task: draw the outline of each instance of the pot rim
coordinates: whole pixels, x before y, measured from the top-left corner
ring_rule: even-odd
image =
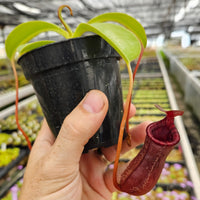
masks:
[[[57,44],[62,44],[66,43],[70,41],[78,40],[82,40],[88,38],[99,38],[105,41],[106,42],[103,38],[96,34],[92,34],[90,35],[82,36],[73,38],[63,39],[59,41],[56,41],[52,43],[47,44],[43,46],[39,47],[27,52],[22,55],[17,59],[17,63],[19,64],[21,59],[23,59],[23,57],[26,57],[28,55],[41,50],[48,48],[52,46],[59,45]],[[122,57],[116,52],[116,56],[114,56],[120,59]]]

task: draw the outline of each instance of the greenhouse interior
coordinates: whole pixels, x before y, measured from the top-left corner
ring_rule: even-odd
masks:
[[[0,200],[51,199],[78,199],[137,200],[200,200],[200,0],[68,0],[0,0]],[[98,173],[98,166],[92,163],[90,159],[85,160],[90,182],[86,182],[87,176],[81,181],[83,190],[80,195],[71,192],[66,179],[66,185],[59,188],[58,183],[55,187],[56,193],[45,197],[44,191],[52,192],[55,183],[53,179],[43,186],[42,181],[36,182],[41,170],[47,169],[50,174],[57,173],[41,166],[40,160],[30,174],[31,165],[34,161],[34,157],[30,162],[29,157],[45,117],[54,135],[58,134],[64,119],[84,97],[86,93],[93,89],[98,89],[103,91],[109,99],[109,110],[103,123],[110,119],[115,122],[106,126],[102,125],[89,141],[80,155],[81,161],[77,164],[81,171],[84,158],[95,153],[104,160],[104,169],[103,176],[109,172],[113,172],[115,189],[100,191],[106,184],[99,180]],[[132,144],[128,130],[138,130],[145,122],[150,124],[144,134],[150,134],[151,142],[134,143],[134,131]],[[115,134],[112,144],[108,145],[106,140],[94,147],[92,143],[109,137],[100,135],[106,132]],[[128,120],[130,102],[136,107],[135,115]],[[93,38],[83,44],[75,43],[76,37]],[[114,172],[118,163],[123,169],[127,168],[121,176]],[[122,131],[123,146],[134,146],[127,147],[123,154],[118,139]],[[71,151],[65,153],[65,159],[71,159],[72,163],[75,147]],[[55,95],[55,107],[45,103]],[[63,64],[65,68],[59,74],[58,69],[63,68],[60,63],[65,56],[68,60]],[[112,64],[115,65],[115,70],[109,70],[103,73],[103,69]],[[55,76],[50,70],[55,62],[57,67]],[[99,73],[86,84],[86,78],[95,73]],[[107,150],[114,155],[113,159],[109,159],[106,155]],[[50,47],[54,48],[51,53],[49,48],[48,53],[44,55],[44,49]],[[65,47],[53,47],[54,43],[58,44],[65,43]],[[62,196],[64,186],[70,195]],[[90,193],[90,188],[98,194],[92,198]],[[57,169],[59,175],[65,175],[63,169]],[[54,139],[51,145],[52,150],[58,140]],[[44,82],[42,77],[47,75],[51,78]],[[89,44],[90,49],[88,54],[84,45]],[[63,110],[57,112],[57,107],[65,106]],[[29,167],[29,171],[24,182],[24,174]],[[54,86],[59,86],[62,88],[57,92]],[[54,155],[53,163],[60,159]],[[52,177],[43,172],[41,179],[47,176]],[[175,141],[179,136],[181,140],[170,146]],[[79,192],[79,185],[72,187]],[[77,126],[82,123],[76,118]],[[51,160],[45,163],[54,165]],[[65,51],[62,55],[53,55]],[[61,147],[60,151],[65,151],[65,147]],[[96,42],[94,35],[99,35]],[[77,137],[81,135],[75,130]],[[95,65],[92,70],[89,65]],[[102,55],[98,52],[98,47],[101,51]],[[97,62],[101,65],[96,68]],[[156,182],[150,187],[151,182]],[[72,109],[67,107],[74,105]],[[173,118],[175,122],[175,128],[173,124]],[[65,135],[63,139],[69,138]],[[76,58],[81,60],[72,60]]]

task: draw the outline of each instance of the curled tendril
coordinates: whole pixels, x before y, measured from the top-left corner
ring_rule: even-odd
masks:
[[[61,5],[58,9],[58,17],[65,28],[69,34],[70,37],[74,36],[73,35],[73,33],[71,29],[66,23],[63,18],[61,12],[62,14],[62,10],[65,8],[68,8],[70,12],[70,15],[73,16],[73,13],[71,7],[67,5]]]

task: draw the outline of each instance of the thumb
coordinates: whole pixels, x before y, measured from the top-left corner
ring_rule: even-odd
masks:
[[[100,127],[104,119],[108,109],[108,102],[107,98],[104,93],[97,90],[92,90],[87,93],[85,97],[79,104],[65,119],[62,126],[57,138],[54,144],[52,149],[54,157],[54,161],[59,162],[57,163],[65,166],[68,164],[75,164],[79,162],[84,146]]]

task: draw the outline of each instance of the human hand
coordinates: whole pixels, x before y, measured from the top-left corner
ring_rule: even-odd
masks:
[[[96,90],[91,90],[86,96],[72,112],[65,118],[59,134],[56,139],[54,137],[45,120],[31,151],[24,178],[24,182],[21,191],[20,200],[92,200],[111,200],[112,192],[116,190],[113,185],[112,180],[112,170],[105,170],[109,161],[114,161],[116,152],[116,145],[106,148],[101,149],[103,155],[98,154],[97,151],[90,151],[86,154],[82,154],[84,146],[99,128],[103,121],[108,109],[108,101],[105,95],[101,92]],[[122,149],[123,153],[143,142],[146,134],[145,130],[149,122],[144,122],[130,130],[132,145],[131,147],[128,146],[125,140]],[[132,104],[128,117],[132,117],[135,113],[135,108]]]

